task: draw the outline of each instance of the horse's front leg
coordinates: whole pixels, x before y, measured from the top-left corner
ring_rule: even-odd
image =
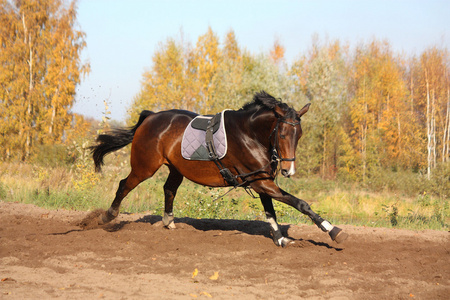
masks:
[[[276,218],[276,214],[273,206],[272,199],[271,197],[266,194],[260,194],[260,198],[264,208],[267,222],[270,224],[271,232],[273,240],[275,244],[275,245],[285,247],[291,243],[292,243],[292,240],[286,237],[284,237],[277,222]]]
[[[253,187],[255,191],[261,194],[265,194],[272,198],[289,205],[295,208],[304,214],[310,217],[311,220],[323,231],[328,233],[333,241],[340,243],[347,239],[348,235],[339,228],[335,226],[315,213],[305,201],[294,196],[277,187],[273,181],[265,181],[265,182]]]

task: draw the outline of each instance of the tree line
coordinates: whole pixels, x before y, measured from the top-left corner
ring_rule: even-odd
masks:
[[[193,43],[186,40],[182,34],[176,38],[170,37],[160,43],[152,58],[149,69],[142,75],[142,88],[131,104],[128,123],[134,123],[141,110],[150,109],[155,111],[176,108],[191,110],[202,114],[214,113],[226,108],[237,109],[250,100],[255,92],[263,90],[299,109],[308,101],[313,105],[303,121],[304,134],[298,149],[298,171],[310,174],[319,174],[325,178],[341,178],[365,182],[385,169],[421,172],[429,178],[441,165],[448,171],[450,148],[450,98],[449,53],[445,47],[431,46],[418,55],[394,52],[388,42],[375,39],[352,46],[339,40],[323,41],[314,36],[307,52],[298,54],[295,60],[288,63],[284,57],[285,49],[277,39],[268,53],[252,53],[239,45],[232,29],[221,40],[211,27]],[[69,141],[87,128],[86,119],[71,112],[76,88],[83,76],[89,73],[89,64],[81,62],[81,51],[86,47],[85,34],[78,26],[76,18],[76,1],[54,0],[33,1],[29,0],[0,0],[0,144],[0,160],[27,160],[39,145],[53,145]]]
[[[450,99],[449,54],[446,48],[431,46],[419,55],[410,55],[394,52],[388,41],[372,40],[352,47],[338,40],[322,41],[315,36],[307,53],[301,53],[295,61],[287,63],[284,57],[285,50],[279,41],[275,41],[269,53],[254,54],[239,46],[234,33],[231,29],[221,42],[217,34],[209,27],[207,32],[199,37],[194,45],[184,40],[182,35],[178,38],[169,38],[160,44],[153,56],[150,69],[143,74],[141,91],[134,99],[130,111],[129,122],[133,123],[142,109],[161,110],[175,108],[191,110],[201,113],[213,113],[226,108],[238,109],[258,91],[263,90],[298,108],[310,101],[312,105],[310,111],[303,121],[304,135],[300,141],[298,157],[299,169],[308,173],[316,173],[333,178],[340,176],[348,179],[365,181],[382,169],[391,168],[425,172],[428,177],[438,165],[449,161],[450,147]]]

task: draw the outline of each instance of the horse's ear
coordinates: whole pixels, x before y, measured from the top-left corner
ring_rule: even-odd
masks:
[[[297,113],[298,118],[300,118],[308,111],[311,104],[312,103],[309,103],[307,104],[299,111]]]
[[[282,117],[286,114],[285,113],[282,108],[277,105],[276,105],[273,110],[274,110],[274,111],[277,116],[278,117]]]

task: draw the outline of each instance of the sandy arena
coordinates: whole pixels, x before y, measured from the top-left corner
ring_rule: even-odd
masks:
[[[101,228],[83,230],[76,224],[86,216],[87,212],[59,210],[51,211],[31,205],[0,202],[0,299],[7,299],[195,299],[428,299],[450,299],[450,233],[443,231],[412,231],[392,229],[341,226],[350,236],[344,244],[335,244],[328,236],[313,225],[283,225],[283,229],[296,242],[287,248],[276,248],[269,235],[269,225],[261,221],[215,220],[176,218],[176,231],[163,228],[160,216],[145,214],[121,214],[115,221]]]

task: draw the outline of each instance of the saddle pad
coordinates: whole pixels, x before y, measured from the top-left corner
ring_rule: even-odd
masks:
[[[192,126],[192,124],[210,120],[214,116],[198,116],[192,120],[186,128],[184,132],[181,147],[182,157],[188,160],[193,160],[210,161],[209,153],[207,149],[205,139],[206,135],[206,131],[202,129],[197,129]],[[227,154],[227,140],[224,121],[224,110],[220,114],[220,123],[217,130],[214,132],[213,137],[214,145],[219,159],[221,159]]]

